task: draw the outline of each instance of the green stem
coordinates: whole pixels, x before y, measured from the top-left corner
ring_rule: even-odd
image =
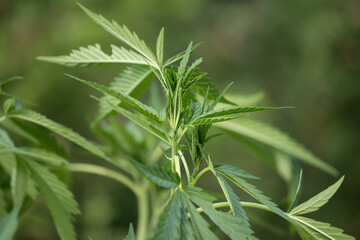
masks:
[[[140,192],[136,194],[136,196],[138,204],[138,225],[137,229],[136,234],[138,240],[146,240],[147,236],[147,231],[149,216],[149,210],[147,192],[146,187],[145,186]]]
[[[0,118],[0,122],[4,121],[6,118],[5,114],[4,116],[1,116]]]
[[[68,170],[75,172],[91,173],[94,174],[110,178],[115,180],[123,184],[130,189],[136,194],[140,193],[141,191],[137,185],[127,177],[118,172],[111,170],[107,168],[91,164],[81,163],[72,163],[68,164]]]
[[[259,209],[264,210],[270,212],[274,212],[271,209],[266,206],[262,204],[251,202],[240,202],[243,207],[246,207]],[[230,207],[229,203],[227,202],[217,202],[219,203],[214,203],[213,206],[215,208],[221,208]],[[197,208],[197,210],[199,213],[203,212],[203,209],[201,208]]]
[[[193,181],[192,180],[191,185],[195,185],[196,183],[203,174],[210,170],[210,169],[211,168],[207,167],[205,168],[197,174]]]
[[[180,134],[178,138],[177,143],[178,145],[180,143],[181,139],[188,129],[188,127],[185,127],[181,133]]]
[[[188,184],[190,184],[190,173],[189,168],[187,164],[186,159],[185,159],[183,154],[179,149],[178,153],[181,159],[184,166],[187,177]]]
[[[181,182],[181,174],[180,161],[179,156],[176,155],[176,145],[174,145],[176,144],[172,145],[172,160],[174,164],[175,170],[175,172],[179,175],[180,179],[180,186],[182,185]]]

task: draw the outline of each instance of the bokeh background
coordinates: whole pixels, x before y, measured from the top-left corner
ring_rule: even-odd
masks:
[[[127,26],[138,33],[150,46],[154,46],[160,27],[165,26],[165,54],[169,56],[185,49],[190,40],[204,43],[194,55],[205,59],[202,66],[221,88],[234,81],[235,85],[230,92],[248,94],[263,90],[267,95],[261,104],[296,106],[293,110],[271,112],[260,114],[262,118],[288,132],[321,158],[346,175],[345,182],[333,199],[317,213],[310,215],[316,219],[332,223],[354,236],[360,236],[360,42],[360,0],[290,0],[286,1],[206,0],[118,0],[79,0],[88,8]],[[32,102],[31,107],[53,119],[76,130],[89,138],[93,138],[86,124],[96,113],[97,103],[87,95],[95,93],[63,75],[67,73],[107,84],[123,67],[118,65],[98,68],[69,68],[37,61],[35,57],[41,55],[60,55],[69,53],[71,49],[100,42],[105,52],[110,50],[109,44],[121,44],[90,20],[72,0],[0,0],[0,81],[15,75],[24,76],[24,80],[14,83],[7,90]],[[122,239],[130,221],[136,222],[135,199],[129,191],[110,180],[88,175],[76,175],[71,177],[71,185],[83,213],[77,220],[76,227],[80,239]],[[212,144],[215,162],[231,162],[262,178],[256,185],[280,204],[286,194],[286,185],[275,173],[256,156],[241,146],[230,137],[224,136],[222,140]],[[20,230],[16,238],[22,240],[58,239],[49,214],[41,199],[21,219]],[[325,188],[338,179],[305,165],[302,201]],[[265,214],[256,216],[279,227],[279,236],[255,224],[255,229],[260,239],[291,239],[280,234],[289,230],[281,219]],[[199,183],[206,187],[207,183],[205,178]]]

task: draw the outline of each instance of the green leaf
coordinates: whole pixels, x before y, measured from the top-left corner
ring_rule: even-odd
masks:
[[[110,84],[110,88],[116,91],[120,91],[134,98],[138,99],[143,94],[150,84],[154,78],[152,71],[148,66],[142,66],[134,65],[127,68],[123,71],[116,77],[114,79]],[[101,101],[98,115],[93,123],[95,124],[103,119],[109,115],[113,110],[108,104]],[[115,105],[119,105],[121,102],[117,99],[106,94],[102,99],[103,100],[112,102]]]
[[[13,172],[11,178],[11,186],[13,201],[15,205],[18,204],[22,204],[22,202],[26,194],[28,182],[29,180],[29,174],[25,164],[20,160],[16,158],[16,167]]]
[[[215,210],[212,205],[212,201],[208,200],[213,199],[211,195],[206,194],[199,189],[194,187],[184,187],[184,191],[193,202],[203,209],[206,214],[222,231],[232,239],[234,240],[253,239],[257,239],[252,235],[252,231],[247,224],[247,223],[242,220],[238,217],[234,216],[234,215],[221,212]]]
[[[214,171],[215,175],[216,176],[219,183],[230,207],[230,208],[234,215],[241,219],[242,221],[250,227],[249,218],[248,218],[246,213],[241,204],[239,199],[233,190],[223,177],[216,171]]]
[[[0,240],[11,240],[15,234],[18,224],[18,216],[21,206],[22,205],[18,205],[13,208],[13,209],[9,214],[0,219]]]
[[[275,213],[286,220],[292,223],[294,223],[282,210],[278,208],[276,204],[272,202],[270,198],[266,196],[259,190],[253,185],[247,182],[244,178],[246,178],[246,173],[244,176],[244,171],[236,168],[236,167],[228,165],[219,165],[214,168],[220,173],[236,184],[238,186],[251,196],[269,208]]]
[[[15,103],[16,100],[13,98],[8,98],[10,99],[6,99],[4,102],[3,107],[4,115],[5,115],[9,112],[15,109],[16,106]]]
[[[250,119],[243,119],[240,121],[235,121],[224,123],[217,123],[213,126],[215,126],[233,134],[237,135],[245,136],[280,150],[285,152],[302,160],[307,163],[317,167],[333,175],[337,175],[337,170],[332,167],[315,156],[309,151],[300,144],[294,140],[290,138],[287,134],[269,125]]]
[[[296,229],[303,240],[355,240],[355,238],[351,236],[344,233],[342,229],[334,227],[327,223],[316,221],[312,219],[307,218],[298,216],[290,216],[293,220],[300,224],[303,228],[299,228],[297,227]]]
[[[9,83],[16,80],[21,80],[24,78],[20,76],[14,76],[12,77],[2,81],[0,81],[0,93],[2,89],[2,88],[8,84]]]
[[[148,59],[150,65],[156,65],[156,58],[153,53],[143,40],[142,40],[134,33],[129,30],[126,26],[122,26],[118,24],[114,21],[111,22],[106,19],[100,15],[95,14],[80,4],[78,4],[84,12],[98,24],[112,35],[131,47],[142,55]]]
[[[218,240],[218,238],[210,229],[210,227],[207,221],[200,215],[195,207],[191,202],[189,199],[185,198],[185,203],[189,212],[191,221],[196,237],[197,240]]]
[[[189,44],[187,49],[180,63],[179,68],[178,66],[177,77],[178,79],[184,76],[186,69],[187,65],[190,55],[192,46],[192,42],[189,43],[191,44]]]
[[[4,147],[2,148],[4,149],[0,148],[0,153],[5,153],[9,152],[23,156],[25,156],[33,158],[52,165],[57,166],[61,165],[62,164],[67,164],[67,160],[60,156],[54,153],[39,148],[25,147],[19,147],[19,148],[12,145],[8,145],[3,143],[0,138],[0,147]]]
[[[166,61],[164,65],[167,66],[168,66],[179,61],[185,56],[186,52],[186,50],[184,51],[179,53],[173,56]],[[190,52],[191,53],[197,49],[201,44],[202,43],[198,43],[198,44],[193,45]]]
[[[202,77],[196,81],[192,88],[194,92],[195,92],[201,96],[203,97],[205,96],[207,91],[208,91],[208,97],[210,100],[214,100],[220,95],[220,91],[218,89],[216,84],[214,83],[213,82],[211,78],[206,77]],[[233,105],[237,105],[226,98],[223,96],[222,96],[219,102],[225,103]],[[200,74],[200,76],[204,73],[198,72],[197,72],[194,77],[199,76]]]
[[[6,120],[1,122],[1,125],[12,132],[18,135],[34,144],[39,144],[39,143],[38,139],[25,130],[20,126],[19,127],[19,123],[15,122],[14,121],[10,119],[6,119]]]
[[[294,194],[293,199],[288,210],[289,213],[297,204],[299,199],[301,187],[302,181],[302,179],[303,173],[301,168],[298,179],[298,184],[296,190]]]
[[[195,238],[195,234],[191,225],[184,203],[185,200],[183,195],[181,191],[182,199],[182,207],[180,208],[181,212],[180,231],[180,239],[183,240],[196,240]]]
[[[77,203],[75,201],[71,192],[67,189],[66,185],[59,180],[55,175],[50,172],[44,167],[37,163],[32,161],[26,161],[26,164],[37,184],[41,193],[44,197],[53,219],[55,223],[56,228],[62,240],[69,240],[76,239],[76,235],[73,226],[71,222],[72,218],[72,214],[80,214]]]
[[[177,188],[180,183],[180,179],[178,175],[162,167],[148,166],[145,165],[141,163],[130,158],[129,158],[134,167],[151,181],[156,184],[162,187],[167,188]]]
[[[131,222],[129,226],[128,235],[122,240],[136,240],[136,239],[132,223]]]
[[[159,34],[156,45],[156,52],[159,65],[161,66],[163,62],[164,43],[164,28],[162,28]]]
[[[21,111],[14,112],[6,116],[12,118],[20,119],[34,123],[46,128],[54,132],[71,141],[87,150],[97,156],[101,157],[101,158],[121,167],[117,164],[107,156],[105,154],[101,149],[72,130],[57,123],[47,118],[39,113],[35,112],[31,110],[19,110]]]
[[[159,221],[155,230],[154,236],[153,240],[168,240],[170,239],[175,240],[180,239],[180,230],[181,212],[181,208],[183,208],[181,197],[179,190],[176,190],[172,195],[159,219]]]
[[[159,123],[163,122],[163,119],[160,119],[159,113],[154,109],[153,108],[142,103],[136,99],[120,91],[116,91],[103,85],[92,82],[85,80],[69,75],[66,75],[89,86],[105,94],[116,98],[124,104],[125,106],[133,108],[133,109],[147,117]]]
[[[68,164],[67,159],[66,159],[59,155],[41,148],[24,147],[20,147],[19,150],[21,150],[23,155],[27,156],[32,157],[39,160],[44,162],[55,166],[59,166],[63,164]]]
[[[326,204],[329,200],[336,192],[342,183],[344,179],[344,175],[335,183],[323,191],[311,198],[307,201],[299,205],[290,211],[289,215],[300,215],[316,211],[322,206]]]
[[[59,64],[64,65],[69,67],[73,67],[77,66],[81,67],[98,66],[103,65],[123,63],[128,64],[133,64],[148,65],[148,62],[144,58],[144,57],[136,53],[131,50],[128,50],[122,47],[118,47],[111,44],[112,52],[111,56],[103,52],[99,44],[91,45],[85,47],[81,47],[77,50],[73,50],[69,55],[59,56],[41,56],[36,58],[39,60]]]
[[[152,120],[141,115],[137,115],[130,112],[118,106],[112,104],[108,102],[108,104],[110,104],[114,110],[120,113],[134,122],[149,132],[153,134],[162,140],[167,143],[169,143],[169,140],[167,134],[157,122],[153,121]]]
[[[232,107],[234,108],[229,108],[213,110],[208,112],[206,112],[194,119],[188,124],[190,125],[203,124],[208,124],[218,122],[226,121],[245,116],[244,113],[254,112],[261,111],[278,109],[282,109],[280,108],[266,107]]]

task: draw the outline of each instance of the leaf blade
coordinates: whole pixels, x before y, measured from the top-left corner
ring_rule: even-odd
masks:
[[[337,182],[330,186],[329,187],[318,194],[311,198],[307,201],[299,205],[292,209],[289,213],[291,215],[300,215],[316,211],[322,206],[325,205],[336,192],[338,190],[344,179],[343,175]]]
[[[335,175],[337,174],[337,170],[331,166],[321,160],[317,157],[313,155],[310,151],[304,148],[303,146],[283,132],[274,127],[264,123],[250,119],[243,119],[240,121],[235,121],[224,123],[215,123],[214,126],[231,133],[237,135],[245,136],[285,152],[300,159],[301,160],[309,164],[319,168],[330,174]]]

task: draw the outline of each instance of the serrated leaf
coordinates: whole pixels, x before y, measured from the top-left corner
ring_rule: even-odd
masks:
[[[244,223],[250,227],[249,219],[246,213],[241,204],[239,199],[233,190],[223,177],[216,171],[215,170],[215,175],[229,204],[230,208],[234,215],[241,219]]]
[[[134,114],[118,106],[112,104],[108,102],[115,111],[120,113],[137,124],[143,128],[156,136],[162,140],[167,143],[169,143],[169,141],[166,133],[157,122],[153,121],[150,119],[143,116]]]
[[[191,41],[187,48],[178,68],[177,74],[176,75],[178,79],[184,76],[186,69],[187,65],[190,55],[192,46],[192,42]]]
[[[293,199],[289,207],[288,212],[292,210],[297,204],[299,199],[301,187],[302,181],[302,169],[301,169],[299,174],[297,188],[296,186],[296,190],[293,195]]]
[[[158,185],[165,188],[177,188],[180,183],[180,179],[178,175],[162,167],[148,166],[145,165],[139,162],[132,159],[130,159],[131,163],[135,166],[136,169],[149,179],[149,180]]]
[[[208,201],[211,199],[211,196],[194,187],[188,187],[183,190],[193,202],[203,209],[206,214],[222,231],[232,239],[235,240],[252,239],[256,239],[252,234],[253,232],[245,222],[239,218],[231,214],[229,214],[215,210],[212,205],[212,201]]]
[[[63,126],[47,118],[39,113],[35,112],[31,110],[19,110],[21,111],[14,112],[6,116],[12,118],[21,119],[27,121],[37,124],[50,130],[71,141],[87,150],[95,155],[116,165],[119,167],[122,167],[116,163],[111,159],[107,156],[105,154],[101,149],[94,144],[84,138],[69,128]]]
[[[37,163],[32,161],[26,161],[26,164],[33,177],[37,183],[39,190],[44,197],[51,214],[56,227],[57,231],[59,235],[62,240],[69,240],[76,239],[76,235],[73,226],[71,222],[72,218],[72,214],[81,214],[71,192],[67,189],[66,185],[61,182],[55,175],[50,172],[44,167]]]
[[[180,239],[180,230],[181,212],[181,208],[183,207],[182,203],[181,196],[178,190],[176,190],[172,195],[159,219],[159,221],[155,230],[154,236],[153,240],[168,240],[170,239],[175,240]]]
[[[156,45],[156,53],[159,65],[161,66],[163,64],[163,60],[164,44],[164,28],[162,28],[159,34]]]
[[[3,121],[2,120],[1,124],[3,127],[20,136],[34,144],[39,144],[39,143],[38,139],[37,139],[28,132],[22,128],[19,124],[10,119],[7,119]]]
[[[266,196],[259,190],[253,185],[249,183],[243,178],[244,174],[243,175],[243,170],[239,171],[238,172],[236,167],[231,167],[230,165],[226,165],[226,167],[222,167],[222,165],[217,165],[219,166],[215,166],[215,169],[234,183],[251,196],[269,208],[275,213],[286,220],[292,223],[294,223],[287,215],[287,214],[282,211],[282,210],[278,208],[276,204],[272,202],[270,198]]]
[[[4,147],[0,149],[0,153],[4,153],[9,152],[23,156],[25,156],[33,158],[52,165],[57,166],[61,165],[62,164],[67,164],[67,160],[62,157],[54,153],[44,150],[45,149],[26,147],[17,147],[9,145],[5,145],[1,142],[1,138],[0,141],[0,147]]]
[[[189,124],[190,125],[202,124],[207,123],[207,124],[217,122],[227,121],[230,120],[244,116],[244,113],[247,113],[261,111],[278,109],[282,109],[280,108],[266,107],[234,107],[232,108],[218,109],[203,113],[203,114],[192,120]]]
[[[136,99],[120,91],[116,91],[103,85],[85,80],[69,75],[66,75],[89,86],[103,93],[112,97],[116,98],[124,104],[125,106],[133,108],[133,109],[147,117],[159,123],[162,122],[157,111],[151,107],[146,105],[142,103]]]
[[[99,44],[89,45],[86,47],[81,47],[77,50],[73,50],[69,55],[59,56],[41,56],[36,58],[39,60],[59,64],[71,67],[77,66],[82,67],[96,66],[103,65],[123,63],[127,64],[131,64],[148,65],[148,62],[144,58],[144,57],[136,53],[131,50],[128,50],[122,47],[111,45],[112,52],[111,56],[103,52]]]
[[[146,57],[150,64],[156,65],[156,59],[153,53],[143,40],[140,39],[135,33],[130,31],[126,26],[117,24],[115,21],[110,22],[102,16],[94,13],[89,10],[80,4],[78,4],[84,12],[98,24],[112,35],[131,47],[145,57]]]
[[[38,159],[44,162],[52,165],[57,166],[68,163],[66,159],[61,156],[49,151],[45,150],[46,149],[27,147],[19,147],[20,150],[23,151],[24,155]]]
[[[213,83],[212,79],[207,77],[201,77],[201,78],[197,80],[195,84],[192,85],[192,87],[193,91],[203,97],[207,94],[205,93],[208,92],[208,99],[213,100],[214,100],[219,96],[220,92],[217,87],[217,85]],[[225,103],[233,105],[237,105],[226,98],[223,95],[220,100],[219,102]],[[195,73],[193,77],[195,77],[203,74],[204,73],[198,72]]]
[[[192,227],[187,213],[186,210],[184,200],[185,202],[184,196],[182,196],[182,203],[181,212],[180,231],[180,240],[196,240],[195,237],[195,235]],[[182,193],[181,195],[183,195]]]
[[[185,51],[183,51],[173,56],[166,61],[164,65],[167,66],[168,66],[179,61],[183,58],[186,53],[186,49]],[[194,45],[193,45],[190,52],[191,53],[197,49],[201,44],[202,43],[198,43]]]
[[[4,102],[3,107],[4,116],[5,115],[9,112],[15,109],[15,101],[17,101],[13,98],[8,98],[10,99],[6,99]]]
[[[122,240],[136,240],[136,239],[132,223],[130,223],[128,232],[127,236]]]
[[[344,175],[335,183],[323,191],[311,198],[307,201],[299,205],[291,210],[289,214],[292,215],[301,215],[312,212],[317,211],[321,206],[325,205],[336,192],[342,183],[344,179]]]
[[[14,204],[21,204],[26,194],[28,182],[29,182],[29,174],[25,164],[20,160],[16,158],[16,167],[13,171],[11,178],[11,190]]]
[[[303,228],[296,228],[296,229],[303,240],[355,240],[355,238],[351,236],[344,233],[342,229],[334,227],[327,223],[316,221],[315,220],[299,216],[290,216],[293,220],[300,224]]]
[[[195,207],[191,202],[191,201],[186,198],[185,203],[189,212],[191,221],[196,237],[197,240],[218,240],[218,237],[210,230],[208,222],[200,215]]]
[[[0,219],[0,240],[11,240],[15,234],[18,224],[18,216],[21,206],[22,205],[16,205],[13,209],[9,214],[5,216]]]
[[[307,163],[317,167],[333,175],[337,175],[337,170],[331,166],[321,160],[306,149],[300,144],[291,138],[283,132],[267,124],[262,123],[251,119],[243,119],[240,121],[235,121],[224,123],[217,123],[213,125],[233,134],[238,134],[255,140],[280,150],[285,152],[300,159]]]
[[[120,91],[134,98],[138,99],[145,91],[148,87],[152,81],[154,77],[153,78],[152,70],[146,66],[142,66],[134,65],[127,68],[123,71],[116,77],[114,79],[110,84],[110,88],[116,91]],[[109,115],[113,110],[108,104],[101,101],[100,103],[98,116],[94,122],[95,124],[103,119]],[[116,105],[120,105],[120,101],[117,99],[107,95],[105,95],[102,100],[111,102]]]

